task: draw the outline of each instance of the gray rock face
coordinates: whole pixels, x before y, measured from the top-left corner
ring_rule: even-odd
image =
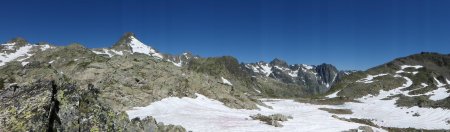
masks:
[[[134,119],[130,121],[125,113],[115,111],[100,98],[101,91],[93,85],[89,85],[85,88],[72,84],[67,83],[63,78],[59,80],[39,80],[28,85],[15,85],[7,88],[0,91],[0,95],[1,103],[0,107],[2,110],[0,113],[0,130],[5,131],[172,131],[183,132],[187,130],[179,126],[159,124],[151,117],[147,117],[143,119]]]
[[[189,52],[184,52],[186,53],[182,53],[182,55],[176,55],[166,54],[162,54],[164,55],[164,59],[167,61],[171,62],[175,65],[179,67],[186,66],[191,60],[200,58],[199,56],[193,55],[193,54]]]
[[[131,41],[131,39],[130,38],[135,36],[134,33],[133,33],[127,32],[129,33],[125,33],[112,47],[112,49],[114,49],[118,51],[126,50],[131,51],[131,48],[129,44]]]
[[[343,76],[345,76],[344,72],[338,71],[333,65],[329,64],[323,64],[316,66],[312,66],[301,64],[288,65],[285,61],[279,59],[275,59],[269,63],[261,62],[256,63],[244,64],[244,68],[253,76],[260,77],[266,77],[280,81],[284,83],[298,85],[302,87],[306,87],[309,93],[315,94],[319,93],[323,93],[329,90],[330,87]]]
[[[129,120],[124,111],[139,106],[146,106],[153,102],[169,97],[195,97],[195,93],[223,102],[227,107],[245,109],[258,109],[257,105],[263,105],[257,98],[262,97],[278,97],[285,98],[302,96],[321,92],[313,86],[323,87],[322,76],[328,79],[332,78],[333,73],[318,74],[315,66],[299,65],[289,65],[284,61],[277,59],[270,63],[261,62],[254,65],[240,64],[236,58],[229,56],[210,58],[201,58],[190,53],[179,55],[170,55],[160,53],[136,39],[132,33],[127,33],[111,48],[89,49],[80,44],[75,44],[59,47],[46,44],[29,44],[20,38],[9,43],[0,45],[0,97],[2,97],[0,117],[4,123],[0,125],[0,131],[43,131],[47,130],[70,131],[112,131],[116,130],[133,131],[185,131],[181,127],[160,124],[150,118]],[[330,72],[334,69],[325,67],[319,71]],[[225,84],[222,78],[226,78],[232,85]]]

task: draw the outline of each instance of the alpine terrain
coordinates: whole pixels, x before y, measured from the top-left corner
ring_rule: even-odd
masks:
[[[244,63],[231,56],[213,57],[202,57],[189,52],[176,55],[162,53],[150,46],[143,43],[132,33],[125,33],[112,47],[88,49],[81,44],[75,43],[65,46],[57,46],[47,43],[32,44],[21,38],[16,38],[0,45],[0,131],[161,131],[180,132],[191,131],[195,132],[216,131],[450,131],[450,55],[425,52],[397,59],[365,71],[343,71],[330,64],[309,65],[305,64],[291,64],[277,58],[269,62]]]

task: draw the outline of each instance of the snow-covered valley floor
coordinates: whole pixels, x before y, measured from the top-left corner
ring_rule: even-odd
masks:
[[[131,110],[127,111],[130,119],[137,117],[143,118],[147,116],[153,116],[157,121],[167,124],[181,125],[187,129],[195,132],[214,131],[297,131],[342,131],[352,129],[356,129],[360,126],[366,126],[368,125],[345,121],[332,117],[332,115],[337,115],[337,117],[346,119],[353,118],[371,120],[374,124],[384,127],[427,129],[439,130],[446,129],[450,129],[450,110],[439,108],[420,108],[416,106],[408,108],[395,105],[397,98],[384,99],[393,95],[402,94],[406,96],[414,96],[403,90],[411,86],[413,82],[410,78],[394,73],[394,77],[404,78],[407,81],[401,86],[388,91],[381,90],[378,95],[368,95],[361,98],[357,99],[360,103],[348,102],[341,105],[317,105],[297,102],[287,99],[261,99],[262,102],[273,108],[259,107],[261,110],[252,110],[234,109],[227,107],[222,103],[216,100],[210,99],[197,93],[197,98],[193,98],[183,97],[184,98],[171,97],[152,103],[148,106],[144,107],[136,107]],[[276,127],[268,125],[256,120],[252,120],[249,116],[254,115],[259,113],[264,115],[279,114],[291,116],[294,118],[281,123],[284,127]],[[440,88],[424,95],[431,95],[429,99],[436,100],[444,99],[450,95],[444,88]],[[345,109],[351,110],[353,114],[331,114],[318,108]],[[368,76],[363,83],[371,83],[375,77]],[[448,80],[446,85],[435,79],[439,88],[450,84]],[[338,97],[337,92],[326,97],[330,98]],[[387,131],[379,128],[371,127],[376,131]],[[413,68],[420,68],[418,65]],[[373,75],[377,77],[382,75]],[[410,72],[413,74],[418,72]],[[382,74],[384,76],[389,74]]]
[[[222,102],[210,99],[197,93],[198,98],[193,98],[183,97],[185,98],[170,97],[154,103],[146,107],[137,107],[127,112],[130,118],[152,116],[159,122],[170,124],[181,125],[187,129],[195,132],[216,131],[340,131],[358,128],[360,126],[365,126],[367,125],[343,121],[332,117],[332,114],[318,109],[325,106],[316,105],[294,102],[293,100],[277,99],[264,99],[263,102],[274,108],[272,109],[262,107],[258,110],[252,110],[234,109],[224,106]],[[293,117],[293,119],[282,123],[283,127],[276,127],[268,125],[256,120],[252,120],[249,116],[254,115],[259,113],[266,115],[280,113],[285,115],[289,115]],[[381,131],[381,129],[373,128]]]

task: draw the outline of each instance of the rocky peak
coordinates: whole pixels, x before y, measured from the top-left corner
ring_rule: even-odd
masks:
[[[14,46],[16,46],[20,47],[24,46],[28,44],[28,41],[23,38],[19,37],[15,37],[17,38],[14,38],[7,42],[9,44],[14,44]]]
[[[318,75],[322,78],[323,82],[324,83],[328,86],[326,87],[330,87],[330,86],[336,79],[338,75],[339,70],[338,72],[337,68],[330,64],[327,64],[323,63],[323,64],[316,66],[316,71]]]
[[[131,46],[128,44],[130,43],[132,38],[136,38],[135,37],[134,33],[128,32],[126,33],[114,44],[112,48],[119,51],[126,50],[130,50],[131,52]]]
[[[269,63],[269,64],[273,66],[285,67],[286,69],[288,67],[288,63],[287,65],[286,61],[276,58]]]
[[[162,54],[158,53],[158,51],[147,45],[138,40],[133,33],[128,32],[123,35],[115,45],[111,48],[117,51],[128,51],[132,53],[140,53],[145,54],[159,58],[164,58]]]

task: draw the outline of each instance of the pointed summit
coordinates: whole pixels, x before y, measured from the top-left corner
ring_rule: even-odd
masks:
[[[140,53],[145,54],[156,57],[161,58],[163,58],[163,56],[154,49],[138,40],[133,33],[129,32],[128,32],[124,34],[115,45],[113,45],[112,49],[119,51],[129,51],[132,53]]]
[[[119,41],[114,44],[112,48],[113,49],[120,51],[123,50],[131,50],[131,48],[128,43],[132,42],[131,41],[131,38],[135,38],[134,35],[134,33],[130,32],[128,32],[124,34],[119,40]]]
[[[273,66],[288,67],[288,63],[287,65],[286,61],[276,58],[269,63]]]

